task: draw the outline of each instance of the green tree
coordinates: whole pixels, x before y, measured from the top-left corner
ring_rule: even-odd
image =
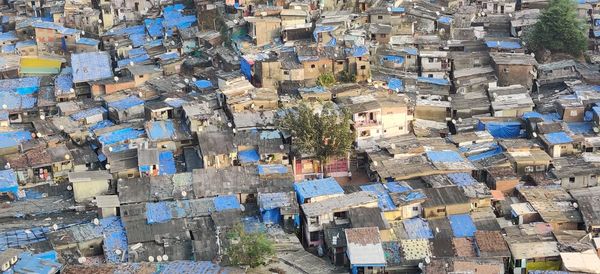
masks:
[[[333,73],[329,72],[326,72],[322,74],[317,78],[317,84],[324,87],[329,87],[335,84],[336,81],[334,76]]]
[[[344,110],[337,110],[332,102],[327,102],[320,113],[314,113],[312,109],[305,104],[301,104],[296,108],[290,111],[278,120],[278,125],[280,129],[290,132],[293,138],[293,144],[300,152],[305,154],[314,155],[322,166],[327,163],[328,159],[333,156],[345,156],[350,151],[354,138],[354,134],[351,130],[350,124],[351,118],[350,114]]]
[[[262,232],[247,233],[241,224],[237,224],[227,236],[231,243],[226,251],[230,261],[234,265],[247,265],[253,268],[265,264],[270,257],[273,256],[274,252],[273,242],[267,238],[266,234]]]
[[[542,12],[537,23],[527,31],[525,38],[529,48],[534,51],[547,50],[554,52],[561,52],[570,54],[574,56],[579,56],[587,47],[587,41],[588,31],[585,22],[579,19],[576,8],[576,2],[572,0],[551,0],[547,9]]]
[[[346,83],[352,83],[356,82],[356,76],[348,71],[342,71],[339,76],[340,81]]]

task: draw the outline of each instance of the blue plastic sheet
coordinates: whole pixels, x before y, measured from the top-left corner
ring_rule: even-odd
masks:
[[[466,173],[452,173],[447,175],[449,178],[455,185],[460,186],[467,186],[474,185],[478,184],[478,181],[473,178],[470,174]]]
[[[222,195],[214,198],[213,201],[217,212],[220,212],[228,210],[236,210],[241,208],[241,206],[239,201],[236,196],[237,195]]]
[[[549,133],[544,135],[547,141],[552,145],[569,143],[573,142],[573,139],[564,132],[560,131],[561,132],[557,132]]]
[[[404,89],[403,81],[401,79],[395,78],[390,78],[388,81],[388,88],[395,91],[403,91]]]
[[[433,239],[433,234],[431,230],[427,221],[420,218],[413,218],[411,219],[407,219],[402,221],[404,228],[407,233],[409,239]]]
[[[280,213],[280,209],[279,208],[276,208],[272,209],[261,211],[262,222],[266,224],[278,224],[282,218]]]
[[[248,60],[245,59],[247,58],[241,58],[240,63],[240,69],[241,73],[245,76],[248,81],[251,81],[252,79],[252,66]]]
[[[471,218],[468,214],[461,214],[459,215],[452,215],[448,216],[453,233],[454,237],[473,237],[476,231],[476,227],[473,222]]]
[[[334,178],[329,177],[321,179],[313,180],[307,180],[300,182],[294,184],[294,189],[298,196],[298,200],[300,204],[304,203],[305,199],[308,199],[321,196],[325,196],[337,194],[343,194],[344,191],[339,184]]]
[[[6,148],[13,147],[17,146],[23,142],[27,141],[32,139],[32,134],[28,131],[11,131],[9,132],[0,132],[0,148]]]
[[[487,41],[486,44],[489,48],[511,49],[519,49],[522,47],[521,46],[518,42],[514,41]]]
[[[464,162],[465,160],[457,152],[453,151],[427,151],[426,154],[429,160],[433,162]]]
[[[491,135],[495,138],[517,138],[524,137],[525,132],[521,130],[521,122],[488,122],[484,124],[480,121],[478,127],[480,130],[487,129]]]
[[[159,174],[162,175],[171,175],[176,173],[176,166],[173,153],[172,151],[162,151],[159,155]]]
[[[146,203],[146,215],[147,223],[149,224],[162,223],[170,221],[173,217],[170,209],[167,204],[168,203],[162,202],[156,203]]]
[[[382,211],[388,211],[395,210],[396,208],[389,194],[382,184],[378,183],[373,184],[360,186],[361,190],[365,191],[369,191],[377,195],[378,199],[378,205]]]
[[[498,155],[503,153],[503,148],[497,145],[494,145],[494,149],[490,150],[477,154],[468,156],[467,159],[470,161],[477,161]]]
[[[259,161],[260,159],[260,157],[257,151],[258,150],[252,149],[248,150],[240,151],[238,153],[238,160],[242,163],[255,163]]]

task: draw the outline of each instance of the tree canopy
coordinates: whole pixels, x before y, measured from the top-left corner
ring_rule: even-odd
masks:
[[[559,52],[568,53],[575,56],[579,56],[587,47],[587,38],[588,34],[585,22],[579,19],[576,8],[576,2],[572,0],[551,0],[547,9],[543,11],[534,27],[530,29],[526,35],[526,39],[529,48],[535,51],[543,50],[547,49],[553,52]]]
[[[301,104],[296,108],[290,110],[282,117],[277,121],[280,129],[289,131],[293,138],[293,143],[298,150],[302,153],[316,156],[319,161],[324,162],[332,156],[345,156],[349,151],[354,140],[354,135],[350,127],[350,114],[343,110],[337,110],[331,102],[327,102],[320,113],[315,113],[310,107],[305,104]]]
[[[330,72],[324,72],[326,73],[322,73],[317,79],[317,84],[324,87],[329,87],[335,84],[336,80],[334,75]]]
[[[228,235],[229,240],[232,242],[227,250],[227,255],[230,261],[234,265],[247,265],[253,268],[265,264],[269,258],[274,254],[273,242],[267,238],[266,233],[258,232],[248,233],[241,224],[237,224]]]

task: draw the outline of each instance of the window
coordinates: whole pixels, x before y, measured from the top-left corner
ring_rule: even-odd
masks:
[[[289,71],[283,71],[284,76],[285,75],[289,75]]]
[[[534,170],[535,169],[531,166],[528,166],[524,168],[524,171],[527,172],[533,172]]]
[[[569,183],[575,183],[575,177],[570,177],[569,179]]]
[[[517,259],[516,261],[515,259],[515,267],[517,268],[522,266],[522,261],[521,259]]]
[[[360,66],[361,71],[362,70],[365,70],[366,69],[366,65],[364,65]]]
[[[140,75],[139,78],[144,78],[144,75]]]
[[[536,171],[541,172],[545,170],[545,166],[541,165],[535,167]]]
[[[419,211],[419,207],[412,207],[412,211]]]
[[[428,78],[432,78],[435,76],[432,74],[428,74]]]
[[[127,177],[130,178],[134,178],[134,174],[127,174]]]
[[[561,149],[565,149],[568,148],[564,145],[563,145],[559,147],[561,147]]]
[[[434,61],[434,58],[428,58],[428,62],[431,63],[435,62]]]
[[[509,69],[507,68],[505,68],[503,69],[504,73],[508,73],[509,71]]]
[[[445,208],[438,208],[437,211],[437,213],[441,213],[445,212]]]
[[[578,111],[576,110],[571,110],[570,112],[570,116],[577,116],[578,115]]]
[[[319,239],[319,232],[317,231],[313,232],[310,232],[310,235],[309,236],[311,241],[315,241]]]
[[[407,59],[411,59],[412,57],[413,56],[409,55],[408,54]]]
[[[378,16],[378,19],[381,20],[383,19],[383,16],[379,15],[381,16]]]
[[[346,219],[347,217],[347,212],[337,212],[333,214],[334,216],[334,218],[339,218]]]
[[[315,64],[311,64],[311,68],[315,68],[317,66]]]
[[[343,65],[343,61],[337,61],[338,66],[339,65]]]

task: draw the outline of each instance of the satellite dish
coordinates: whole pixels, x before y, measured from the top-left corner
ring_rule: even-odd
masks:
[[[189,79],[185,78],[184,81],[186,84],[189,83]]]
[[[119,77],[116,76],[113,78],[115,82],[118,82],[119,81]]]
[[[162,261],[162,257],[163,256],[160,255],[156,256],[156,260],[157,262],[161,262]]]
[[[131,45],[128,46],[129,49],[133,49],[133,46]]]
[[[454,124],[456,124],[456,120],[454,119],[453,119],[450,121]]]
[[[285,147],[283,144],[279,146],[282,151]]]
[[[60,130],[64,130],[65,129],[63,125],[60,125],[59,128]]]
[[[100,19],[98,19],[98,23],[100,23],[101,25],[102,21],[101,19]]]
[[[63,157],[67,160],[69,160],[71,158],[70,155],[67,154]]]
[[[228,122],[227,125],[228,127],[232,127],[232,126],[231,122]]]
[[[423,263],[421,261],[418,265],[419,270],[420,269],[423,269],[424,267]]]
[[[596,133],[600,132],[600,129],[597,127],[593,127],[593,131]]]
[[[67,188],[67,190],[71,191],[72,190],[72,186],[70,185],[68,185]]]
[[[241,204],[240,205],[240,209],[243,213],[245,210],[245,206]]]
[[[391,8],[389,6],[387,9],[388,12],[391,12]]]
[[[45,119],[45,115],[41,114],[40,117],[41,120],[44,120]]]
[[[120,45],[117,43],[115,43],[114,46],[117,47]]]
[[[56,230],[55,231],[59,229],[57,228],[59,228],[57,224],[53,224],[52,228],[54,229],[52,230]]]
[[[110,153],[111,152],[113,151],[113,147],[109,147],[108,149]]]
[[[449,97],[448,100],[450,103],[452,101],[452,97]]]
[[[538,136],[536,132],[533,132],[532,136],[535,138],[539,137]]]
[[[42,134],[38,132],[36,135],[39,139],[40,138],[42,137]]]
[[[85,263],[87,259],[84,257],[79,257],[78,260],[79,263],[81,264]]]
[[[81,31],[81,35],[85,35],[85,31]]]
[[[72,93],[76,91],[72,88],[71,88],[68,90]]]
[[[427,257],[425,257],[425,261],[428,265],[431,261],[430,259],[427,255]]]
[[[138,93],[139,97],[143,97],[143,93],[141,92]]]
[[[458,122],[461,123],[462,123],[462,118],[458,118]]]
[[[162,260],[164,261],[168,261],[169,258],[168,255],[164,254],[163,256],[162,254]]]
[[[194,77],[192,77],[192,81],[195,82],[198,80]]]
[[[575,202],[573,202],[573,207],[577,209],[578,208],[578,204]]]
[[[184,197],[188,196],[187,195],[187,192],[185,191],[181,191],[181,195]]]
[[[26,228],[25,233],[30,234],[32,234],[32,231],[28,229],[27,230]]]
[[[115,252],[115,254],[120,255],[122,254],[122,251],[120,249],[116,249]]]
[[[130,66],[134,66],[134,62],[132,61],[130,61],[129,64]]]
[[[98,218],[94,218],[93,221],[94,225],[99,225],[99,223],[100,223]]]
[[[106,169],[110,169],[110,164],[107,164],[105,165]]]
[[[153,262],[154,261],[154,257],[153,256],[149,256],[148,259],[149,262]]]
[[[3,104],[2,107],[3,109],[7,109],[9,107],[5,104]]]

